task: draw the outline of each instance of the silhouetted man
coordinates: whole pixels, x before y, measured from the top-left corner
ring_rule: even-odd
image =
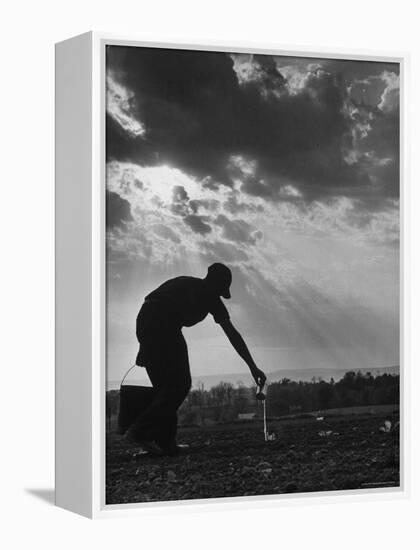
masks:
[[[190,327],[200,322],[210,313],[222,328],[236,351],[247,364],[256,383],[262,388],[266,379],[265,375],[256,365],[242,337],[232,324],[227,310],[219,296],[229,299],[232,276],[230,269],[221,263],[214,263],[208,269],[207,276],[203,279],[186,276],[176,277],[164,283],[146,297],[137,318],[136,332],[140,347],[135,364],[145,367],[155,390],[155,397],[151,404],[129,429],[126,434],[127,439],[137,442],[147,451],[157,454],[175,454],[178,450],[176,443],[177,419],[177,410],[186,397],[191,387],[191,379],[187,346],[182,333],[182,327]]]

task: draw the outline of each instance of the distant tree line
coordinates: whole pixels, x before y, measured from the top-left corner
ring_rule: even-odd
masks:
[[[335,408],[358,406],[399,404],[399,375],[385,374],[374,376],[369,372],[365,374],[359,372],[349,371],[337,383],[332,377],[329,382],[320,379],[314,379],[310,382],[294,382],[288,379],[284,379],[269,386],[267,396],[270,403],[270,413],[276,415],[286,414],[292,409],[305,412]]]
[[[281,416],[344,407],[395,404],[399,404],[399,375],[385,374],[374,376],[370,373],[348,371],[338,382],[331,378],[329,382],[314,377],[310,382],[302,381],[296,382],[286,378],[270,384],[267,393],[267,412],[269,416]],[[246,413],[256,413],[259,417],[262,411],[255,397],[255,389],[241,384],[234,386],[230,383],[220,382],[219,384],[207,390],[201,385],[191,391],[179,410],[179,422],[184,425],[226,422],[238,419],[238,415]],[[119,390],[107,391],[107,416],[118,414]]]

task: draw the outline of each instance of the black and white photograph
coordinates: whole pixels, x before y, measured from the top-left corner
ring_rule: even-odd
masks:
[[[106,163],[106,505],[398,488],[400,483],[400,63],[358,58],[325,58],[251,52],[230,52],[107,44],[106,48],[105,119]]]

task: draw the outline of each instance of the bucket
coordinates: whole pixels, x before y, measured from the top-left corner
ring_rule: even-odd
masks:
[[[119,411],[118,418],[118,432],[123,434],[143,411],[150,405],[154,398],[155,391],[153,387],[130,385],[124,385],[124,381],[127,375],[133,367],[131,367],[127,372],[123,378],[120,387]]]

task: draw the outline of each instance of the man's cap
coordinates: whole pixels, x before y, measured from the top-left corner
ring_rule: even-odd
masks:
[[[207,276],[210,280],[215,282],[219,288],[221,296],[227,299],[231,298],[230,290],[230,286],[232,281],[232,274],[230,269],[225,265],[221,263],[215,263],[209,266]]]

